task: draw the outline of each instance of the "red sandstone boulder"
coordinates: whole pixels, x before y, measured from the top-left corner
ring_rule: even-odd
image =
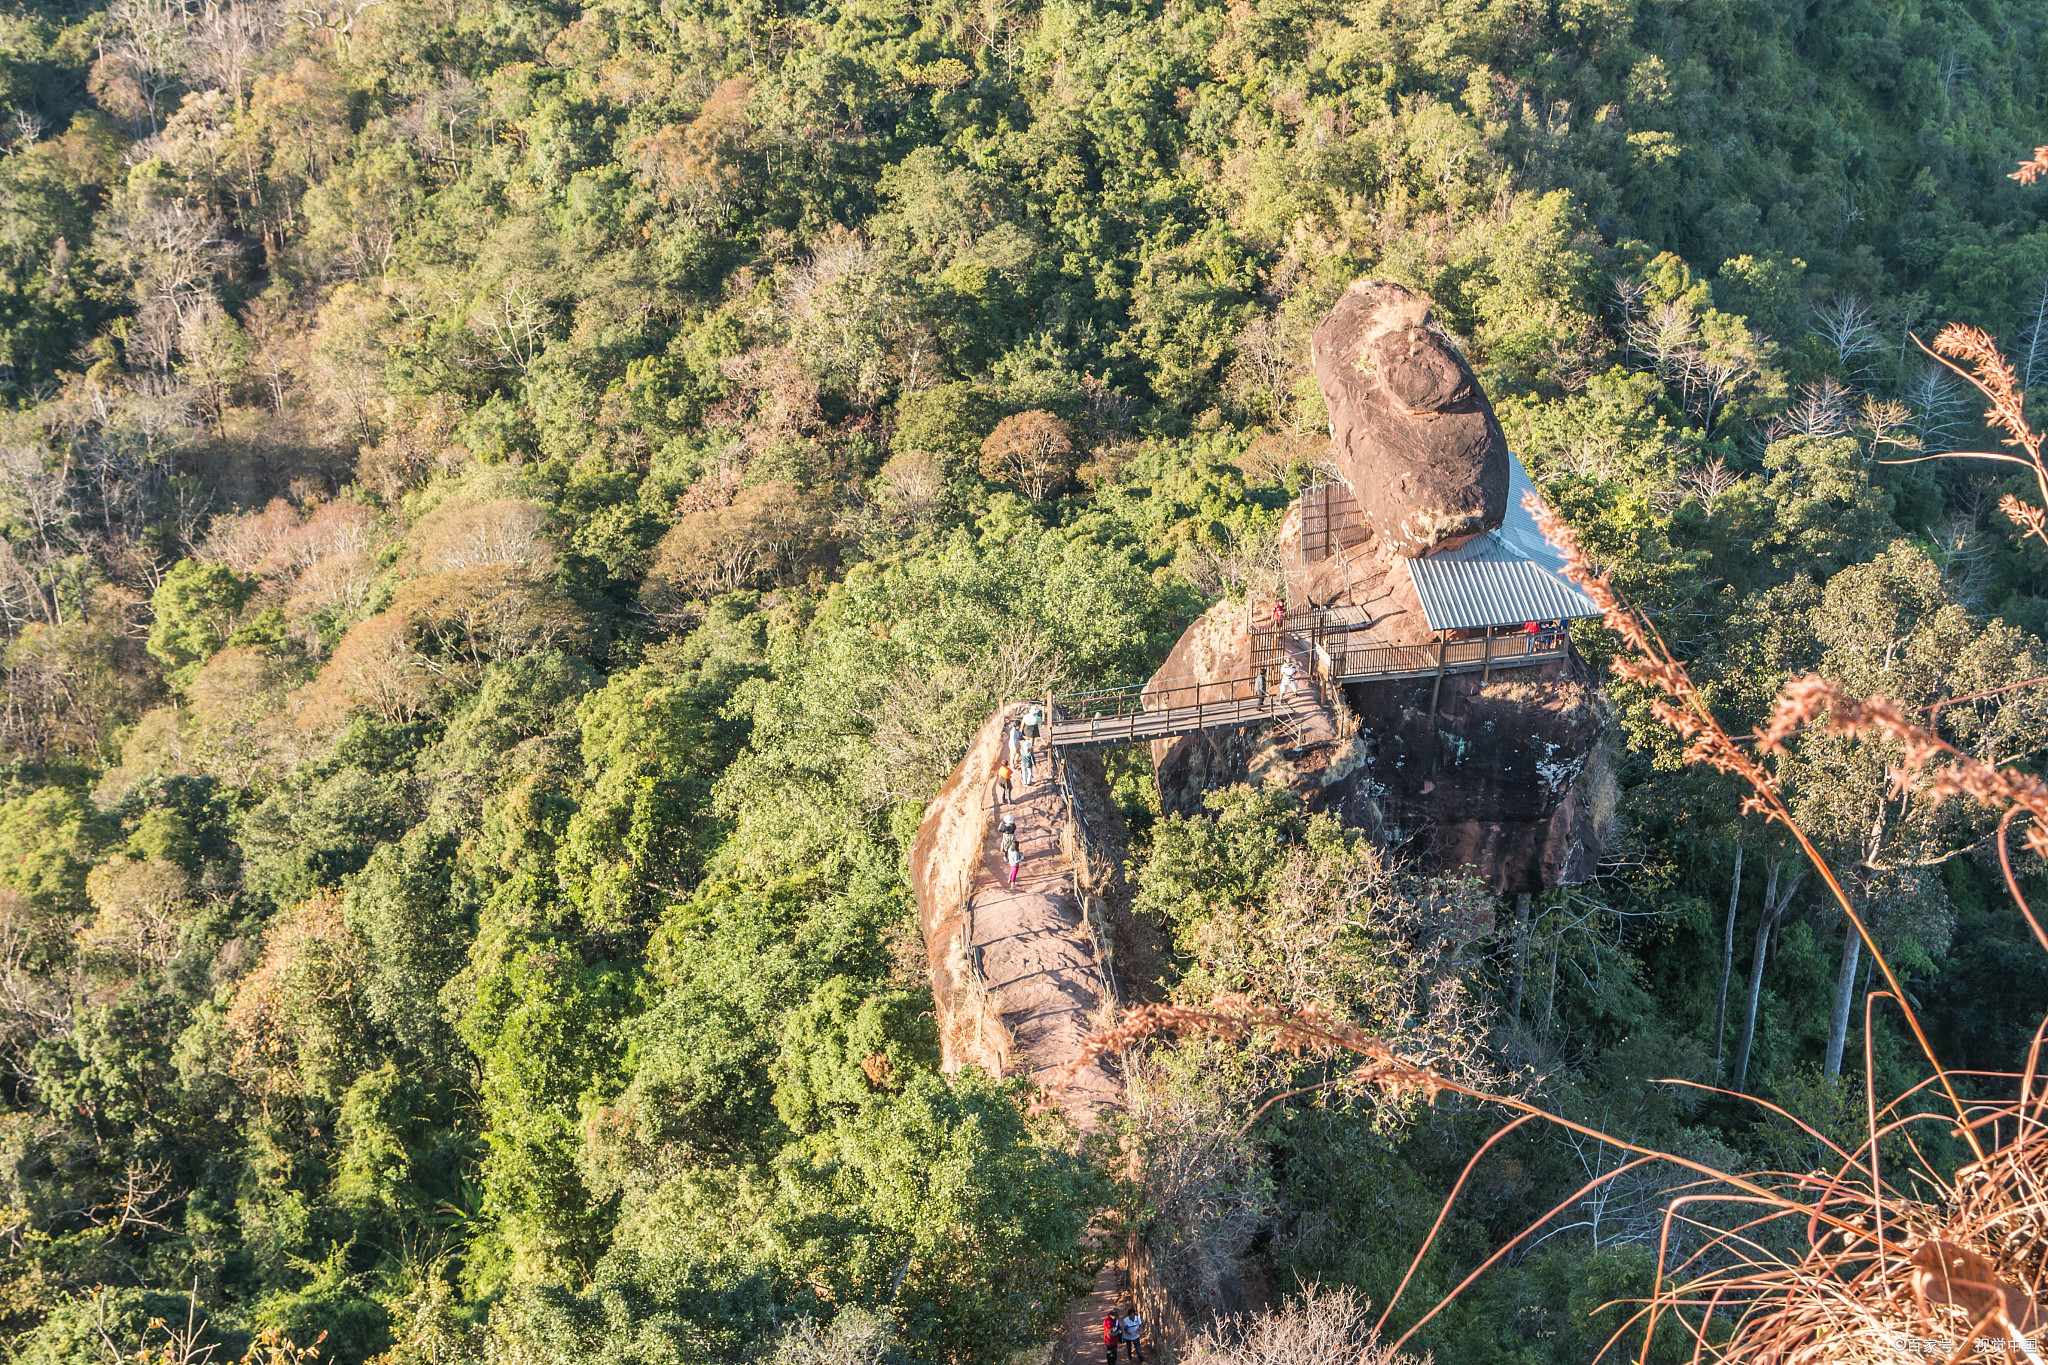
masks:
[[[1331,415],[1333,450],[1339,474],[1351,488],[1380,553],[1417,558],[1502,524],[1510,481],[1505,437],[1474,374],[1431,314],[1429,301],[1396,284],[1362,280],[1354,283],[1312,335],[1311,359]]]

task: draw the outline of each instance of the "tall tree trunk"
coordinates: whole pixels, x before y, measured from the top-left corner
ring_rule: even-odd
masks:
[[[1863,944],[1861,931],[1845,917],[1845,936],[1825,1057],[1824,1072],[1830,1078],[1840,1076],[1851,1010],[1856,996],[1857,972]],[[1879,801],[1863,860],[1865,866],[1877,866],[1887,825],[1888,802]],[[2043,299],[2048,302],[2048,292],[2044,292]]]
[[[1732,973],[1736,934],[1736,922],[1744,855],[1743,845],[1738,841],[1724,936],[1724,947],[1715,1025],[1715,1064],[1717,1080],[1721,1073],[1724,1056],[1725,1029],[1728,989]]]
[[[1525,892],[1517,895],[1515,913],[1515,952],[1512,989],[1511,1020],[1520,1021],[1525,982],[1529,939],[1529,924],[1532,895]]]
[[[1743,1024],[1737,1055],[1733,1088],[1741,1092],[1745,1087],[1754,1040],[1763,973],[1772,933],[1781,914],[1790,903],[1803,877],[1803,871],[1795,874],[1781,886],[1782,863],[1774,859],[1768,868],[1763,908],[1756,934]]]
[[[1853,924],[1848,924],[1842,953],[1825,1062],[1825,1074],[1830,1077],[1839,1076],[1845,1047],[1851,1008],[1856,994],[1855,987],[1863,937]]]

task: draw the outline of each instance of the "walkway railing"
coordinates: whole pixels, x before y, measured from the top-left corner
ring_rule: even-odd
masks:
[[[1257,726],[1301,715],[1324,705],[1323,690],[1331,684],[1428,678],[1546,664],[1566,657],[1569,639],[1561,629],[1529,634],[1521,631],[1415,645],[1370,644],[1346,630],[1323,631],[1313,620],[1297,629],[1291,618],[1287,633],[1306,645],[1314,667],[1298,674],[1283,688],[1277,668],[1261,667],[1269,682],[1269,694],[1260,697],[1251,676],[1154,688],[1150,683],[1050,697],[1050,741],[1054,749],[1093,748],[1179,737],[1205,730]]]
[[[1314,678],[1304,674],[1293,681],[1295,690],[1283,695],[1277,685],[1269,697],[1259,697],[1249,679],[1195,683],[1147,691],[1148,684],[1052,697],[1050,741],[1054,749],[1093,748],[1176,737],[1207,729],[1249,727],[1315,710],[1322,704]]]
[[[1563,659],[1569,646],[1562,630],[1532,636],[1519,632],[1478,639],[1454,640],[1422,645],[1377,645],[1352,641],[1347,635],[1331,634],[1320,643],[1330,659],[1331,674],[1340,681],[1391,680],[1536,665]]]

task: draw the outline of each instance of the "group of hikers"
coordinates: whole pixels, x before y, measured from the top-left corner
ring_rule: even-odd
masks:
[[[1119,1342],[1125,1347],[1126,1359],[1134,1365],[1142,1365],[1143,1360],[1141,1343],[1143,1320],[1135,1308],[1126,1303],[1124,1316],[1120,1318],[1113,1312],[1106,1314],[1103,1323],[1103,1339],[1106,1350],[1106,1365],[1117,1365]]]
[[[999,824],[999,848],[1006,862],[1008,886],[1016,886],[1022,858],[1015,816],[1003,808],[1016,800],[1020,785],[1026,791],[1035,784],[1036,749],[1047,720],[1043,708],[1033,703],[1019,718],[1005,726],[994,775],[994,805],[1001,813]],[[1119,1343],[1131,1365],[1142,1365],[1143,1319],[1134,1307],[1126,1304],[1124,1317],[1112,1312],[1104,1316],[1103,1338],[1107,1354],[1106,1365],[1116,1365]],[[1290,660],[1283,672],[1282,692],[1291,685],[1294,666]]]
[[[1301,690],[1301,668],[1289,650],[1280,668],[1277,692],[1283,697]],[[1274,637],[1274,649],[1285,649],[1282,639],[1285,628],[1286,607],[1283,601],[1275,601],[1272,607],[1271,626]],[[1268,696],[1268,685],[1265,667],[1259,666],[1252,670],[1252,685],[1255,696],[1263,706]]]
[[[1278,694],[1285,696],[1301,690],[1300,671],[1295,661],[1290,657],[1282,664],[1279,674]],[[1255,696],[1263,704],[1269,694],[1265,668],[1260,667],[1253,670],[1252,686]]]
[[[1027,790],[1035,783],[1035,749],[1045,718],[1043,709],[1034,703],[1020,720],[1006,726],[994,777],[994,803],[998,810],[1014,801],[1017,781]],[[1016,885],[1022,858],[1014,816],[1006,811],[1000,821],[999,847],[1006,860],[1009,886]]]

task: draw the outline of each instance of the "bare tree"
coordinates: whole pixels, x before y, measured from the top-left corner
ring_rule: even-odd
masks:
[[[221,220],[208,207],[181,197],[164,198],[145,195],[111,213],[98,238],[102,253],[116,262],[133,281],[140,306],[135,324],[130,329],[127,350],[131,365],[163,372],[169,368],[185,314],[209,288],[233,257]]]
[[[502,498],[483,503],[454,503],[436,511],[415,528],[412,540],[417,544],[421,569],[432,574],[492,565],[509,565],[538,576],[553,571],[553,551],[543,534],[548,519],[546,511],[535,503],[513,498]]]
[[[1962,388],[1959,382],[1944,369],[1929,365],[1915,370],[1901,387],[1901,398],[1912,411],[1922,450],[1929,455],[1949,450],[1962,430],[1965,411]]]
[[[40,139],[45,126],[41,113],[14,105],[10,110],[10,119],[16,131],[16,147],[32,147]]]
[[[287,21],[284,6],[276,0],[202,0],[190,39],[192,71],[203,81],[226,92],[239,112],[244,99],[249,72],[256,59],[282,36]]]
[[[899,265],[857,233],[833,232],[820,241],[808,258],[787,270],[777,301],[797,357],[821,382],[870,409],[893,382],[929,369],[930,343],[907,296],[901,290]]]
[[[94,75],[101,81],[124,82],[147,119],[151,135],[161,130],[160,115],[170,93],[177,86],[190,60],[191,17],[184,0],[115,0],[106,10],[107,20],[100,37],[101,58]]]
[[[243,327],[252,345],[248,368],[260,380],[274,412],[283,412],[288,382],[303,362],[304,334],[293,325],[287,313],[267,299],[259,297],[248,304],[243,313]]]
[[[1868,373],[1871,361],[1880,350],[1881,338],[1868,301],[1856,294],[1837,294],[1814,309],[1811,329],[1834,353],[1843,377],[1855,379]]]
[[[1228,537],[1220,547],[1198,541],[1187,544],[1174,567],[1204,599],[1211,600],[1227,596],[1237,598],[1278,592],[1284,577],[1277,532],[1254,528],[1241,537]]]
[[[1328,1289],[1312,1283],[1278,1307],[1214,1322],[1190,1344],[1187,1365],[1334,1365],[1399,1365],[1413,1358],[1395,1355],[1380,1344],[1372,1322],[1371,1305],[1347,1285]]]
[[[1281,316],[1263,313],[1234,338],[1235,354],[1224,379],[1224,392],[1233,402],[1248,411],[1268,417],[1276,425],[1299,430],[1296,419],[1301,406],[1295,395],[1295,386],[1308,372],[1306,339]]]
[[[1938,59],[1938,72],[1944,99],[1941,127],[1945,130],[1952,121],[1960,88],[1968,83],[1968,79],[1975,69],[1965,61],[1956,47],[1951,44],[1943,47]]]
[[[1973,481],[1956,495],[1958,506],[1938,524],[1928,527],[1929,553],[1941,570],[1942,579],[1961,601],[1974,607],[1979,605],[1994,568],[1999,542],[1981,532],[1983,520],[1996,505],[1999,490],[1995,482],[1981,479]]]
[[[1678,371],[1684,358],[1695,348],[1698,338],[1698,320],[1693,311],[1680,302],[1669,301],[1645,312],[1627,324],[1625,332],[1630,349],[1648,358],[1659,377],[1670,381]]]
[[[48,941],[66,927],[56,915],[40,910],[29,898],[11,889],[0,889],[0,1057],[18,1082],[32,1080],[35,1073],[29,1057],[37,1041],[66,1034],[72,1026],[77,972],[74,964],[58,965],[45,960]]]
[[[225,436],[224,419],[232,390],[245,373],[252,347],[247,335],[210,294],[201,296],[181,319],[178,348],[181,355],[180,374],[193,384],[199,398],[199,406],[221,436]]]
[[[461,163],[473,139],[480,100],[476,85],[458,72],[443,71],[439,85],[399,113],[394,121],[401,135],[408,139],[430,167],[447,168]]]
[[[500,282],[492,297],[471,312],[471,328],[486,341],[497,368],[525,375],[546,346],[551,315],[546,303],[530,292],[522,281],[514,276]]]
[[[1700,348],[1688,347],[1678,353],[1683,389],[1691,400],[1688,405],[1705,430],[1711,431],[1718,416],[1742,385],[1761,374],[1755,359],[1748,351],[1718,347]]]
[[[828,1326],[820,1326],[815,1318],[804,1316],[784,1327],[764,1365],[880,1365],[895,1354],[897,1331],[893,1318],[853,1305],[836,1312]]]
[[[1768,427],[1772,439],[1792,435],[1827,438],[1843,435],[1849,431],[1854,393],[1831,375],[1802,386],[1798,398]]]
[[[99,1365],[123,1365],[146,1358],[154,1365],[208,1365],[219,1346],[207,1341],[209,1320],[199,1314],[196,1284],[188,1297],[187,1322],[177,1327],[163,1318],[151,1318],[138,1339],[129,1339],[110,1314],[107,1292],[100,1286],[89,1292],[87,1323],[95,1333],[90,1346]],[[123,1339],[117,1340],[116,1332],[123,1333]]]
[[[1698,498],[1703,505],[1710,507],[1719,496],[1735,486],[1740,481],[1740,475],[1730,468],[1722,457],[1716,455],[1701,464],[1689,469],[1679,477],[1678,486],[1683,492]]]
[[[2017,366],[2021,387],[2026,390],[2035,389],[2048,379],[2048,276],[2044,276],[2031,287],[2024,322],[2018,335]]]
[[[1725,926],[1722,967],[1715,1022],[1715,1066],[1717,1078],[1721,1072],[1725,1034],[1727,995],[1732,971],[1736,938],[1736,921],[1739,904],[1743,864],[1744,846],[1738,838],[1733,875]]]
[[[1865,398],[1859,413],[1860,423],[1873,450],[1883,445],[1901,451],[1919,451],[1922,439],[1914,433],[1914,415],[1908,405],[1897,399],[1880,399],[1871,394]]]
[[[1624,344],[1633,348],[1634,326],[1644,309],[1649,286],[1647,280],[1618,277],[1613,281],[1611,295],[1612,305],[1619,320]]]
[[[0,504],[26,532],[25,544],[37,558],[47,563],[66,547],[68,526],[76,511],[71,494],[71,467],[66,457],[25,436],[0,441]]]
[[[898,529],[923,523],[945,505],[949,492],[944,463],[938,456],[915,448],[893,454],[870,485],[870,496],[884,517]]]

